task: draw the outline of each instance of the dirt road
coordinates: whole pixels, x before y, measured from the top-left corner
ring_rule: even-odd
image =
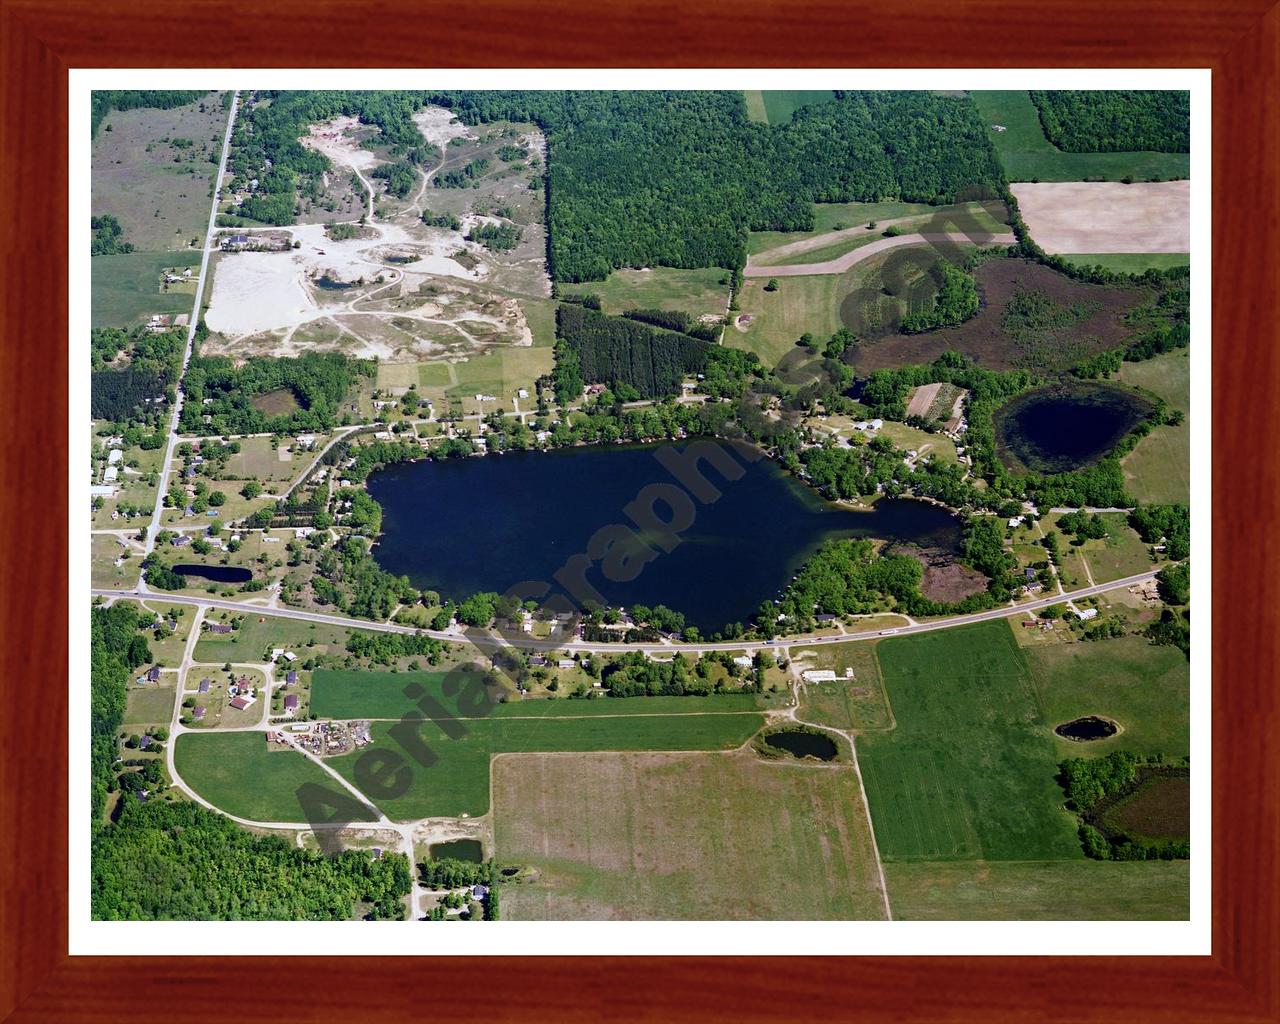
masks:
[[[1016,241],[1011,233],[990,234],[963,232],[931,233],[907,234],[879,239],[832,260],[818,263],[777,266],[761,266],[749,259],[744,270],[744,276],[750,278],[773,278],[838,274],[845,272],[853,266],[885,251],[903,246],[946,243],[951,244],[1008,245]]]

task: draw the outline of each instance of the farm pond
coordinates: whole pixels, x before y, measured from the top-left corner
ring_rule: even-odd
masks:
[[[218,583],[245,583],[252,579],[252,572],[244,567],[214,565],[192,564],[177,564],[172,567],[174,572],[185,577],[200,577]]]
[[[368,477],[368,491],[383,508],[383,533],[372,551],[383,569],[456,601],[485,590],[501,593],[523,582],[522,593],[538,601],[559,592],[579,606],[592,601],[615,606],[664,604],[682,614],[706,634],[732,622],[747,622],[764,602],[778,595],[795,572],[826,541],[839,538],[872,538],[955,552],[961,540],[961,521],[943,507],[912,499],[881,499],[867,512],[832,506],[753,447],[701,440],[688,445],[672,443],[568,448],[443,461],[422,461],[391,466]]]

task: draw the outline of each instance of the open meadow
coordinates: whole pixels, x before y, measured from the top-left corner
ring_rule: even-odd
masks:
[[[765,761],[746,751],[729,754],[556,754],[502,755],[493,762],[496,859],[531,866],[539,872],[536,882],[503,890],[503,913],[511,919],[883,919],[883,907],[869,829],[853,769]]]
[[[834,98],[833,90],[745,90],[744,95],[748,116],[752,120],[773,125],[787,124],[796,110],[803,106],[826,102]]]
[[[1118,377],[1123,383],[1143,387],[1164,399],[1171,409],[1183,412],[1185,421],[1177,425],[1162,425],[1140,440],[1137,445],[1122,461],[1127,489],[1138,500],[1145,503],[1187,502],[1190,498],[1190,451],[1192,426],[1190,420],[1190,356],[1187,349],[1166,353],[1146,361],[1124,363]]]
[[[1190,176],[1190,157],[1185,153],[1133,152],[1105,153],[1069,153],[1060,150],[1046,139],[1036,108],[1027,90],[1001,91],[973,90],[971,95],[988,127],[988,132],[1009,180],[1014,182],[1041,181],[1083,181],[1089,178],[1116,181],[1127,175],[1140,180]],[[998,131],[991,126],[1001,124],[1006,130]]]
[[[162,273],[167,268],[199,267],[200,252],[187,251],[183,252],[138,252],[126,254],[94,256],[91,261],[91,327],[126,327],[135,325],[152,315],[190,313],[193,306],[193,294],[189,291],[163,291]]]
[[[115,216],[123,230],[123,240],[142,252],[189,249],[194,238],[197,246],[203,242],[209,212],[210,192],[228,116],[219,93],[211,92],[188,104],[168,109],[150,107],[110,111],[94,136],[91,149],[92,214]]]
[[[1174,647],[1151,645],[1145,638],[1129,636],[1102,640],[1026,649],[1026,654],[1042,719],[1046,724],[1058,758],[1103,756],[1116,749],[1143,755],[1184,756],[1190,750],[1189,669],[1188,659]],[[1116,722],[1121,729],[1115,736],[1082,743],[1054,735],[1051,730],[1058,724],[1093,714]]]
[[[613,271],[605,281],[580,283],[565,290],[572,294],[595,294],[600,297],[602,308],[606,313],[617,315],[632,309],[661,309],[687,312],[695,318],[706,316],[723,317],[729,296],[728,271],[715,267],[686,270],[673,268],[656,267],[648,269],[621,269]]]

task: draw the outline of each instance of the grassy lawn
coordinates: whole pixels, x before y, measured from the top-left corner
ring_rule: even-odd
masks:
[[[127,693],[127,704],[123,722],[124,726],[155,725],[168,726],[171,720],[176,689],[170,685],[166,686],[149,684],[141,686],[130,684]]]
[[[130,589],[137,583],[141,569],[141,557],[135,549],[129,549],[121,545],[117,538],[111,535],[96,535],[91,538],[91,580],[94,587]],[[119,567],[115,563],[117,558],[126,553],[129,550],[129,556]]]
[[[828,102],[834,98],[833,90],[764,90],[761,95],[768,123],[772,125],[781,125],[789,122],[794,112],[803,106]]]
[[[1190,154],[1139,152],[1111,153],[1068,153],[1060,151],[1045,138],[1036,109],[1027,91],[996,91],[974,90],[971,95],[988,127],[988,132],[1010,181],[1079,181],[1097,177],[1118,181],[1127,174],[1144,181],[1156,176],[1164,178],[1189,176]],[[1004,125],[1007,131],[998,132],[991,128],[992,124]]]
[[[955,444],[951,439],[940,433],[932,433],[893,421],[885,421],[879,433],[893,442],[895,446],[904,451],[915,450],[941,463],[955,464],[958,460]]]
[[[1140,441],[1122,463],[1127,487],[1133,496],[1143,503],[1188,502],[1190,497],[1190,353],[1184,349],[1163,354],[1147,361],[1123,364],[1119,378],[1124,383],[1144,387],[1165,399],[1172,409],[1181,410],[1187,417],[1180,426],[1159,426]]]
[[[1136,254],[1074,254],[1063,257],[1069,262],[1077,266],[1086,267],[1100,266],[1109,271],[1121,273],[1141,274],[1149,269],[1165,270],[1175,267],[1189,265],[1190,258],[1188,253],[1138,253]]]
[[[885,863],[884,868],[894,919],[900,920],[1186,920],[1189,915],[1189,860],[1138,862],[1066,861],[1013,862],[1005,861]]]
[[[760,714],[743,712],[735,714],[627,714],[616,717],[593,716],[578,720],[550,715],[532,719],[500,716],[449,723],[454,731],[466,730],[453,739],[433,719],[420,723],[416,732],[437,760],[426,768],[411,761],[412,784],[404,795],[378,801],[382,810],[397,821],[432,816],[482,815],[489,809],[489,761],[496,753],[575,752],[617,750],[725,750],[741,746],[763,723]],[[372,726],[373,749],[401,751],[400,746],[389,733],[392,723],[377,722]],[[349,779],[355,781],[355,768],[361,756],[359,752],[331,759],[331,765]]]
[[[987,232],[994,234],[1008,230],[1003,204],[998,202],[980,203],[975,202],[937,207],[924,207],[920,213],[913,212],[889,218],[900,222],[896,225],[902,234],[926,230],[935,231]],[[763,265],[781,266],[822,262],[834,259],[883,238],[883,224],[869,231],[865,219],[852,222],[842,222],[847,230],[838,238],[823,246],[768,259]],[[800,233],[787,236],[794,242],[818,236],[835,229],[831,228],[821,228],[810,234]],[[905,209],[909,204],[897,204]]]
[[[853,669],[853,680],[841,679],[833,682],[803,683],[797,716],[804,721],[844,730],[882,730],[892,727],[893,716],[885,694],[876,652],[878,641],[861,641],[847,644],[834,644],[813,649],[797,662],[803,669],[831,669],[841,677],[846,669]]]
[[[205,631],[197,642],[195,656],[198,661],[221,664],[225,662],[242,663],[263,662],[273,648],[280,647],[292,650],[299,655],[300,660],[306,660],[312,648],[328,653],[338,653],[345,650],[347,631],[337,627],[271,616],[257,609],[247,608],[243,613],[240,628],[228,634],[217,634]],[[228,622],[240,616],[230,612],[214,612],[205,616],[205,622]]]
[[[604,312],[616,315],[631,309],[647,308],[683,311],[696,318],[705,314],[723,317],[728,299],[728,284],[720,281],[727,278],[728,271],[715,267],[689,270],[657,267],[645,270],[624,269],[615,271],[605,281],[584,283],[567,287],[571,294],[599,294]]]
[[[424,396],[435,399],[446,396],[469,400],[477,393],[494,395],[500,408],[510,411],[512,398],[520,387],[532,390],[534,379],[552,371],[554,360],[552,349],[547,347],[526,347],[522,348],[501,348],[453,365],[452,370],[457,383],[447,387],[441,396],[425,390]],[[494,403],[485,403],[486,411],[492,411]],[[530,408],[534,401],[529,398]]]
[[[1148,546],[1128,524],[1126,513],[1101,513],[1100,517],[1105,523],[1109,532],[1106,538],[1099,540],[1088,540],[1078,547],[1068,542],[1066,549],[1073,556],[1072,561],[1079,572],[1083,575],[1083,567],[1078,560],[1082,556],[1087,562],[1094,582],[1104,582],[1125,577],[1150,570],[1156,566],[1148,553]]]
[[[295,792],[306,783],[317,784],[350,798],[350,794],[318,765],[293,750],[270,750],[262,732],[235,733],[187,733],[176,738],[175,765],[183,781],[201,797],[230,814],[257,821],[301,822],[308,820],[306,811],[299,803]],[[370,815],[357,820],[376,820]]]
[[[105,255],[93,257],[91,264],[91,326],[129,326],[153,314],[191,313],[194,295],[175,291],[161,292],[161,272],[164,267],[199,267],[200,252],[181,252],[138,252],[122,255]]]
[[[775,292],[765,292],[766,279],[747,278],[739,295],[740,312],[755,317],[746,332],[733,327],[725,331],[724,342],[727,346],[754,351],[765,365],[773,367],[795,347],[800,336],[807,332],[819,338],[828,337],[840,326],[839,313],[840,301],[855,288],[864,263],[844,274],[786,278]]]
[[[1189,665],[1184,655],[1174,648],[1152,646],[1143,638],[1135,636],[1028,649],[1026,654],[1042,717],[1050,730],[1060,723],[1091,714],[1116,720],[1122,730],[1114,737],[1083,743],[1051,735],[1059,759],[1075,756],[1102,756],[1117,748],[1141,754],[1185,755],[1189,752]]]
[[[520,718],[608,716],[637,714],[668,715],[753,711],[781,703],[781,698],[770,699],[769,694],[715,694],[704,697],[663,697],[576,699],[518,699],[511,693],[509,702],[492,704],[481,701],[478,688],[474,700],[462,692],[446,697],[443,689],[449,671],[391,672],[322,669],[315,671],[312,710],[320,718],[368,718],[397,719],[417,707],[417,701],[405,696],[404,689],[414,683],[441,702],[452,715],[469,719],[493,717]],[[450,689],[467,690],[477,685],[461,675],[450,684]]]
[[[512,919],[881,919],[883,907],[867,821],[851,769],[772,764],[744,752],[732,754],[631,754],[503,756],[494,762],[495,852],[500,860],[532,865],[540,872],[536,883],[504,889],[503,914]]]
[[[1008,622],[1002,620],[879,643],[878,656],[896,726],[891,732],[866,734],[859,743],[859,758],[882,857],[887,860],[1003,860],[1076,859],[1082,857],[1073,819],[1061,807],[1062,795],[1055,781],[1057,754],[1039,709],[1025,655],[1015,644]]]

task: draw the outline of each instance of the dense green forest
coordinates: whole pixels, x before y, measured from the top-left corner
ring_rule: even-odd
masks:
[[[504,119],[537,123],[549,137],[548,204],[551,272],[558,281],[598,280],[622,266],[737,267],[744,263],[746,230],[810,230],[813,201],[866,201],[894,198],[935,203],[996,193],[1002,174],[974,106],[967,99],[920,92],[846,92],[829,103],[803,108],[786,126],[772,127],[748,121],[741,92],[659,91],[483,91],[445,92],[287,92],[258,94],[272,103],[252,105],[237,124],[231,165],[236,176],[258,177],[277,201],[248,215],[281,223],[291,219],[296,189],[305,194],[329,162],[297,141],[308,125],[344,113],[378,127],[392,152],[423,144],[411,115],[427,102],[449,107],[468,125]],[[487,168],[476,162],[438,177],[438,186],[466,187]]]
[[[652,328],[636,320],[609,316],[576,304],[562,303],[557,310],[558,353],[570,353],[576,358],[581,380],[588,383],[607,383],[617,396],[630,400],[679,394],[683,376],[701,372],[706,365],[710,346],[705,342],[680,333]]]
[[[373,376],[375,363],[352,359],[339,353],[308,353],[298,358],[253,358],[237,368],[229,357],[193,357],[184,379],[185,401],[182,412],[181,431],[192,434],[241,434],[280,431],[329,429],[339,421],[341,401],[360,376]],[[271,416],[252,405],[252,398],[276,390],[288,390],[299,406],[288,414]]]
[[[1190,152],[1190,95],[1184,91],[1142,90],[1089,90],[1085,91],[1031,91],[1030,96],[1037,109],[1045,137],[1060,150],[1076,153],[1150,151],[1175,153]]]
[[[147,403],[148,398],[157,404],[172,401],[185,347],[185,332],[181,329],[157,332],[139,326],[134,328],[94,328],[91,332],[91,414],[93,418],[120,424],[134,418],[148,425],[155,425],[159,420],[161,410]],[[122,359],[119,368],[110,364]]]
[[[127,254],[134,252],[134,246],[124,240],[123,228],[113,215],[91,216],[91,256],[121,254]]]
[[[404,915],[403,898],[411,889],[410,863],[403,854],[388,853],[378,860],[368,851],[345,851],[334,857],[296,848],[277,836],[255,836],[221,815],[189,803],[126,801],[116,822],[95,832],[92,849],[92,915],[100,920],[347,920],[358,914],[368,920],[400,920]]]
[[[96,135],[100,125],[112,110],[128,110],[142,108],[168,109],[194,102],[205,95],[207,91],[197,90],[94,90],[91,94],[91,134]]]

